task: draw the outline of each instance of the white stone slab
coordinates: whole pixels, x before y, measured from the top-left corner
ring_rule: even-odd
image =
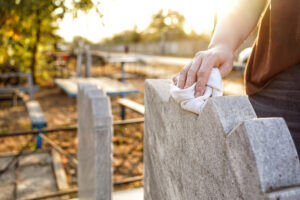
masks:
[[[110,200],[112,191],[112,121],[109,98],[102,94],[104,93],[95,86],[84,83],[79,85],[79,92],[77,105],[78,111],[78,173],[79,199]]]
[[[109,95],[125,93],[137,93],[138,91],[136,88],[129,84],[125,84],[119,81],[104,77],[98,78],[93,78],[89,77],[91,78],[79,78],[59,79],[55,79],[55,83],[67,93],[68,95],[73,96],[77,96],[78,90],[78,84],[91,84],[97,86],[97,87],[102,89]]]
[[[53,165],[51,156],[49,152],[41,152],[37,153],[26,155],[20,157],[18,163],[18,167],[16,173],[16,199],[26,199],[31,198],[58,191],[55,178],[52,163]]]
[[[143,188],[137,188],[139,189],[134,189],[122,191],[116,192],[113,193],[113,198],[111,199],[116,200],[143,200]]]
[[[5,173],[0,175],[0,199],[3,200],[13,200],[14,196],[15,184],[15,165],[12,165]],[[3,170],[12,159],[12,157],[1,157],[0,160],[0,169]]]
[[[284,121],[280,119],[265,119],[257,120],[253,109],[247,97],[232,96],[228,97],[218,97],[209,99],[199,116],[181,109],[179,105],[170,97],[170,81],[164,80],[147,80],[145,87],[145,124],[144,147],[144,184],[145,200],[194,200],[198,199],[205,200],[232,200],[247,199],[264,200],[270,192],[283,190],[288,187],[294,187],[300,184],[300,173],[299,162],[295,148]],[[297,200],[290,196],[292,200]]]
[[[127,190],[123,191],[113,192],[112,196],[112,200],[143,200],[143,188],[137,188],[139,189],[135,189]],[[75,199],[71,199],[74,200],[78,200],[78,198],[73,198]]]

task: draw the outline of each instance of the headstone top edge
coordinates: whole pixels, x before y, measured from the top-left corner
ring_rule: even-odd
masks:
[[[213,104],[217,114],[218,114],[223,127],[226,134],[228,134],[237,126],[242,122],[245,120],[257,118],[256,114],[247,96],[220,96],[218,97],[214,97],[208,100],[212,102],[212,104]]]
[[[246,129],[249,125],[250,126],[254,124],[272,123],[280,124],[285,129],[290,133],[290,132],[285,121],[282,117],[267,117],[263,118],[256,118],[245,120],[242,122],[241,123]]]
[[[170,91],[170,86],[172,82],[171,80],[167,79],[146,79],[145,82],[145,93],[147,95],[155,96],[160,99],[160,100],[164,102],[168,102],[171,96]],[[149,89],[156,92],[154,94],[150,92],[146,92]]]

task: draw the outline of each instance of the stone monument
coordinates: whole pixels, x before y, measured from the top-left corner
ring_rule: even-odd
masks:
[[[144,161],[144,200],[151,200],[274,200],[300,200],[300,164],[294,144],[285,121],[281,118],[270,118],[258,119],[247,97],[243,96],[228,96],[212,98],[207,101],[201,113],[198,115],[182,110],[169,94],[171,81],[165,80],[147,80],[145,87],[145,110]]]
[[[112,188],[112,118],[110,106],[110,102],[107,96],[99,89],[96,86],[88,84],[79,84],[78,89],[77,109],[78,113],[78,177],[79,199],[84,200],[111,200]]]

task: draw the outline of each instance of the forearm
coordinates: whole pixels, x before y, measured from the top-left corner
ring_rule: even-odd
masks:
[[[195,97],[202,96],[204,93],[208,79],[213,67],[217,67],[220,71],[222,78],[229,74],[232,69],[233,61],[233,52],[247,37],[256,25],[265,7],[268,0],[238,0],[238,1],[235,7],[223,17],[217,25],[215,32],[211,40],[208,50],[200,51],[195,55],[194,59],[181,70],[178,85],[180,89],[191,87],[196,81],[195,93]]]
[[[213,36],[209,45],[209,48],[212,48],[216,46],[223,46],[230,51],[234,51],[248,36],[257,24],[260,17],[262,13],[265,8],[267,1],[265,0],[239,0],[233,9],[226,14],[218,23]]]

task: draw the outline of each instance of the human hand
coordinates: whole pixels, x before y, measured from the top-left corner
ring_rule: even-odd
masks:
[[[193,60],[184,67],[179,74],[179,80],[178,87],[182,89],[187,88],[191,86],[196,82],[195,97],[198,97],[203,95],[210,74],[213,67],[219,68],[222,77],[224,77],[230,73],[232,69],[233,61],[233,51],[226,47],[227,46],[219,45],[210,48],[205,51],[201,51],[197,52]],[[177,83],[177,79],[178,75],[173,78],[174,85],[178,84]]]

